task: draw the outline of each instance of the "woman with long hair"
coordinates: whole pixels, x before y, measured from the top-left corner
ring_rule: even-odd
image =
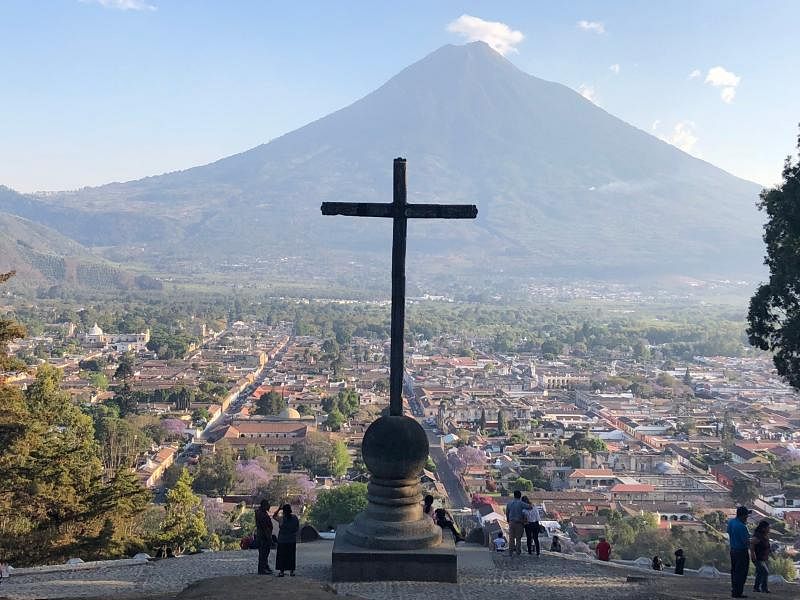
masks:
[[[296,562],[296,548],[297,536],[299,529],[299,518],[293,514],[291,506],[287,503],[280,506],[275,512],[272,518],[279,523],[279,528],[276,557],[276,563],[275,567],[279,572],[278,576],[283,577],[286,570],[290,571],[290,576],[295,576]]]
[[[433,508],[434,497],[429,494],[424,497],[423,502],[423,513],[433,520],[435,520],[435,512]]]
[[[768,586],[768,580],[769,574],[768,565],[768,561],[771,551],[769,536],[770,527],[769,522],[765,520],[761,520],[754,531],[750,542],[751,558],[755,565],[756,569],[754,587],[754,591],[769,593]]]

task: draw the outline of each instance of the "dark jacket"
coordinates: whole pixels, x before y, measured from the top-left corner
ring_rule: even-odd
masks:
[[[271,543],[273,530],[273,525],[272,520],[268,512],[264,511],[260,508],[255,510],[256,534],[256,539],[261,542],[268,541]]]
[[[278,543],[296,543],[299,529],[299,520],[297,516],[292,514],[287,517],[280,517],[280,526],[278,536]]]

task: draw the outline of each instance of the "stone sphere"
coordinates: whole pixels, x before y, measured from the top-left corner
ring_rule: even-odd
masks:
[[[365,433],[362,444],[362,457],[370,473],[376,477],[384,479],[406,479],[418,476],[426,462],[428,456],[429,446],[425,431],[415,419],[404,416],[382,416],[371,424]]]

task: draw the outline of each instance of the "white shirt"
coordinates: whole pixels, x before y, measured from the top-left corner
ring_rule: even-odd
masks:
[[[523,514],[525,517],[527,523],[532,523],[540,521],[540,514],[538,509],[535,505],[530,509],[523,510]]]

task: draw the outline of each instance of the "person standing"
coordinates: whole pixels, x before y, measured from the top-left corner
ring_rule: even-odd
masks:
[[[675,556],[675,564],[674,573],[677,575],[684,575],[684,571],[686,559],[683,549],[677,549],[674,554]]]
[[[513,556],[516,550],[517,555],[521,555],[521,541],[524,531],[525,517],[522,511],[533,507],[528,503],[521,501],[521,493],[518,489],[513,492],[513,499],[507,504],[505,509],[506,517],[509,527],[510,549],[510,556]]]
[[[267,500],[265,499],[260,502],[260,506],[255,511],[256,533],[255,540],[258,550],[258,574],[262,575],[273,574],[268,561],[272,543],[273,525],[269,512],[270,506]]]
[[[285,504],[274,512],[273,518],[279,523],[279,528],[276,557],[276,568],[279,572],[278,577],[283,577],[286,570],[290,571],[290,576],[294,576],[296,567],[296,546],[297,536],[299,529],[299,518],[292,513],[292,509],[289,504]]]
[[[730,549],[731,571],[731,593],[734,598],[746,597],[743,592],[749,568],[750,535],[746,523],[751,511],[743,506],[738,506],[736,513],[736,517],[728,520],[727,531]]]
[[[770,525],[768,521],[762,520],[755,529],[750,543],[751,557],[756,569],[754,587],[754,592],[759,592],[770,593],[768,589],[768,578],[769,576],[768,563],[771,551],[769,536]]]
[[[605,537],[601,537],[600,540],[595,549],[596,555],[599,560],[608,562],[610,559],[611,550],[611,546]]]
[[[530,502],[526,495],[521,501],[532,505],[530,509],[524,509],[523,514],[525,517],[525,523],[524,527],[526,538],[528,554],[532,554],[532,548],[535,544],[536,556],[540,556],[539,527],[540,529],[540,513],[537,507]]]

